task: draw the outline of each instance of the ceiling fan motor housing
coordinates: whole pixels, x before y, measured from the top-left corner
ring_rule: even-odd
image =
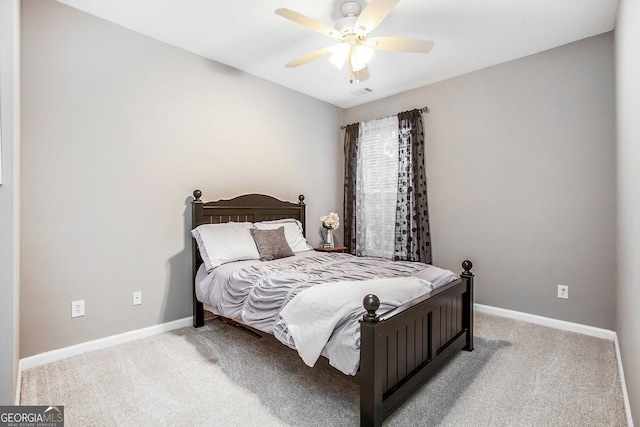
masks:
[[[341,7],[340,10],[343,16],[344,17],[335,23],[334,27],[341,35],[354,34],[356,33],[356,29],[354,28],[361,11],[361,6],[358,2],[354,1],[345,2]],[[365,31],[362,27],[361,32]]]
[[[361,6],[358,2],[354,1],[348,1],[343,4],[340,8],[341,14],[342,12],[343,17],[347,18],[348,17],[356,17],[360,14],[361,10]]]

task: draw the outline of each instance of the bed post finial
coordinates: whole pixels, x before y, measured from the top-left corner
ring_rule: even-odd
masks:
[[[304,205],[306,203],[304,202],[305,196],[301,194],[301,195],[298,196],[299,202],[300,205]]]
[[[471,274],[471,270],[473,266],[472,262],[469,260],[464,260],[462,263],[462,267],[464,270],[463,274]]]
[[[197,189],[193,191],[193,195],[195,200],[193,201],[200,201],[200,197],[202,196],[202,192],[199,190]]]
[[[363,317],[363,321],[374,322],[378,321],[378,317],[376,311],[380,306],[380,300],[375,294],[369,294],[364,297],[363,302],[363,306],[367,312]]]

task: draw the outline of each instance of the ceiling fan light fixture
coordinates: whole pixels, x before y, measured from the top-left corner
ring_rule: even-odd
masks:
[[[333,49],[333,53],[330,58],[329,61],[340,70],[341,70],[350,55],[351,47],[347,44],[339,44]]]
[[[358,62],[356,59],[355,61],[353,55],[351,58],[351,66],[352,72],[357,72],[363,69],[367,66],[367,64],[362,62]]]
[[[362,45],[356,45],[351,51],[350,60],[353,72],[355,72],[365,68],[372,57],[374,52],[372,48],[368,46]]]
[[[371,47],[364,45],[358,45],[353,48],[353,54],[357,56],[359,60],[367,63],[372,59],[374,52],[374,51]]]

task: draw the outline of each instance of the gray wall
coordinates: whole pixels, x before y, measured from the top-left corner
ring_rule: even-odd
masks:
[[[477,277],[476,302],[502,308],[614,330],[615,230],[615,163],[614,56],[613,33],[602,35],[350,109],[345,112],[345,124],[380,117],[427,105],[432,111],[424,115],[427,141],[426,155],[434,263],[459,272],[461,259],[468,258],[474,262]],[[557,284],[569,285],[569,300],[557,299]]]
[[[1,121],[2,185],[0,185],[0,405],[12,405],[14,401],[14,387],[17,370],[19,335],[18,307],[19,281],[19,184],[18,176],[19,168],[19,59],[19,2],[14,0],[0,0],[0,105]]]
[[[319,216],[341,208],[342,153],[339,128],[343,110],[162,43],[52,1],[31,0],[22,4],[22,206],[21,357],[189,316],[191,312],[190,196],[195,187],[203,190],[205,199],[226,198],[249,192],[265,193],[294,202],[302,192],[308,201],[309,242],[319,244]],[[86,300],[86,317],[71,319],[70,302],[81,299]],[[132,306],[132,291],[142,291],[142,306]]]
[[[640,56],[638,54],[638,43],[640,39],[640,3],[636,1],[621,0],[619,7],[616,31],[617,133],[617,181],[618,188],[617,197],[618,226],[617,235],[617,260],[618,264],[616,298],[616,327],[632,413],[636,423],[640,422],[640,326],[640,311],[637,306],[640,299],[640,281],[638,274],[640,255],[640,195],[638,188],[640,181],[640,128],[637,123],[640,112]]]

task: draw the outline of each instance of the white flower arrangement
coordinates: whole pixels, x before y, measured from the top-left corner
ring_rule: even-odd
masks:
[[[323,228],[328,229],[338,229],[340,225],[339,218],[338,214],[334,212],[331,212],[327,215],[321,216],[320,220]]]

